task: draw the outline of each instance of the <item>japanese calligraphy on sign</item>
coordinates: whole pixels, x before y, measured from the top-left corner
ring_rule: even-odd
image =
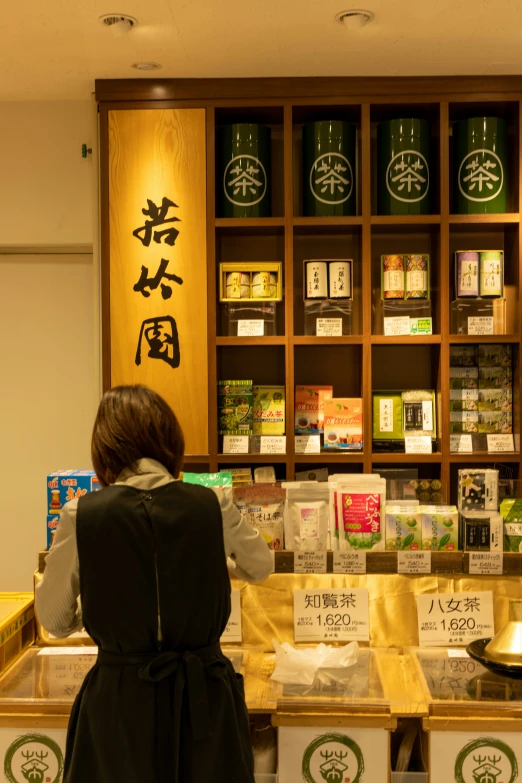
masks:
[[[225,195],[230,202],[238,206],[251,206],[260,202],[266,193],[267,185],[267,176],[264,166],[258,158],[250,155],[241,155],[233,158],[228,164],[225,170],[223,184]]]
[[[428,594],[417,596],[419,642],[421,646],[453,646],[464,646],[476,639],[494,635],[493,605],[492,592],[476,592],[478,593]]]
[[[349,199],[353,190],[354,178],[351,165],[347,158],[339,153],[329,152],[317,157],[310,171],[310,188],[316,199],[324,204],[341,204]]]
[[[110,385],[143,383],[155,390],[173,407],[184,431],[187,453],[204,454],[208,452],[208,364],[207,360],[206,163],[205,111],[201,109],[129,110],[109,111],[109,230],[110,314],[106,324],[110,327]]]
[[[350,640],[369,641],[369,624],[368,593],[367,589],[351,588],[333,588],[321,590],[294,590],[294,633],[296,641],[324,641],[328,640],[332,642]]]
[[[393,157],[388,166],[386,177],[387,188],[392,197],[399,201],[411,203],[420,201],[427,196],[430,184],[428,163],[426,159],[420,152],[413,150],[399,152]]]
[[[502,163],[498,155],[490,150],[482,149],[472,151],[465,156],[459,168],[458,181],[460,191],[467,200],[478,202],[484,202],[492,200],[498,196],[502,189],[504,181],[504,173]]]

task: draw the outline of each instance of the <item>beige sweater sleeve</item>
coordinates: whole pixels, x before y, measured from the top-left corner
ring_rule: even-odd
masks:
[[[35,605],[40,623],[49,633],[59,638],[66,637],[82,629],[81,612],[78,599],[80,594],[79,566],[76,537],[76,517],[78,501],[74,499],[63,507],[53,545],[46,559],[46,566],[42,581],[36,586]]]

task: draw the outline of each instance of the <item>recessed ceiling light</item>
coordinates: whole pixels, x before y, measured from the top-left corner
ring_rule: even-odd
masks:
[[[158,63],[152,62],[138,62],[132,64],[132,68],[141,71],[152,71],[161,69],[162,65]]]
[[[351,9],[339,13],[335,17],[335,21],[343,25],[348,29],[356,30],[365,26],[375,18],[375,14],[370,11],[359,9]]]
[[[127,33],[138,25],[138,20],[134,17],[125,14],[114,13],[101,16],[99,20],[104,26],[111,30],[112,33],[117,36],[126,34]]]

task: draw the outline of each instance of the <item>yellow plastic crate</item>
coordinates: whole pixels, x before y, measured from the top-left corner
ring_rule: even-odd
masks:
[[[34,593],[16,593],[6,592],[0,594],[0,674],[4,671],[24,650],[34,642],[35,636],[34,599]]]

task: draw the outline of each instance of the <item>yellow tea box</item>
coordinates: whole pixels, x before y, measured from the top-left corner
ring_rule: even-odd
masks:
[[[285,435],[285,386],[278,386],[256,385],[253,388],[253,435]]]

